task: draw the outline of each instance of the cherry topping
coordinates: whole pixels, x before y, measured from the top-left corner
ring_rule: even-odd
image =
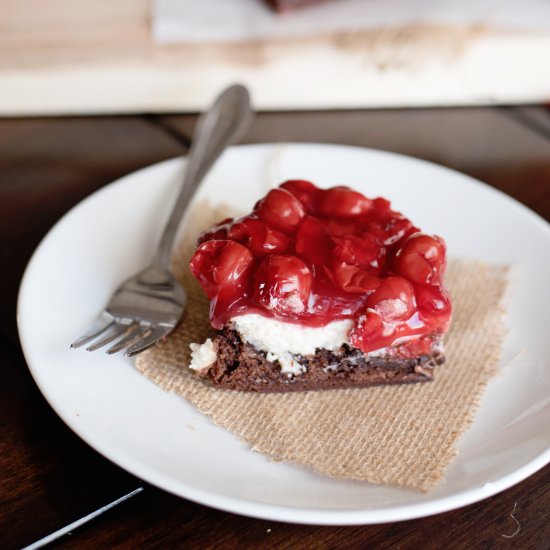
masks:
[[[369,351],[381,348],[385,346],[385,340],[383,336],[385,329],[381,314],[372,309],[368,309],[358,317],[354,326],[349,335],[350,343],[355,347],[365,351]],[[390,327],[389,336],[393,340],[393,331]]]
[[[370,351],[388,346],[397,338],[410,333],[407,323],[415,313],[414,287],[404,277],[391,276],[382,280],[378,289],[367,299],[365,309],[358,319],[350,334],[350,342],[356,347],[365,351]]]
[[[299,200],[290,192],[285,189],[279,188],[270,190],[265,198],[260,201],[256,207],[258,216],[268,224],[279,230],[286,232],[291,232],[296,229],[305,215],[305,211],[303,206]]]
[[[391,204],[387,199],[380,197],[379,197],[372,200],[372,205],[375,210],[380,213],[385,212],[390,212],[390,208]]]
[[[378,289],[367,299],[366,306],[374,310],[381,315],[383,319],[395,320],[400,319],[406,320],[411,316],[415,309],[414,288],[412,284],[403,277],[395,276],[390,276],[383,279]]]
[[[371,293],[380,286],[380,279],[357,266],[348,264],[344,262],[340,262],[335,265],[332,270],[333,276],[337,285],[344,291],[352,293],[362,293],[364,294]]]
[[[416,298],[420,314],[427,319],[436,319],[444,324],[450,319],[451,305],[450,298],[445,289],[435,286],[419,286],[416,289]]]
[[[353,319],[354,325],[349,336],[352,345],[366,352],[390,346],[393,354],[408,356],[429,352],[435,337],[447,331],[451,312],[451,302],[442,284],[446,251],[443,239],[421,233],[405,216],[392,210],[389,202],[384,198],[369,199],[345,186],[324,190],[305,180],[289,180],[260,200],[252,213],[237,220],[225,219],[199,237],[199,245],[191,261],[191,269],[210,299],[212,325],[219,329],[232,317],[252,312],[308,326],[319,327],[338,319]]]
[[[285,252],[289,245],[289,239],[285,234],[272,228],[264,222],[255,218],[246,217],[231,226],[227,232],[227,238],[241,243],[250,249],[255,256],[260,257],[270,254]]]
[[[342,237],[333,237],[333,241],[335,245],[333,249],[333,255],[343,262],[361,267],[375,274],[379,274],[381,270],[385,253],[384,249],[373,235],[367,233],[360,235],[349,235]]]
[[[230,288],[237,292],[243,291],[252,267],[254,259],[250,251],[239,243],[229,240],[211,240],[203,243],[197,248],[190,262],[191,271],[199,281],[209,298],[213,298],[222,288]]]
[[[216,224],[200,235],[197,242],[200,244],[206,241],[215,240],[226,239],[228,230],[230,228],[234,218],[227,218]]]
[[[295,239],[295,250],[298,255],[305,260],[315,264],[323,265],[328,263],[331,257],[331,251],[332,243],[329,237],[326,233],[322,220],[311,216],[306,216],[296,232]]]
[[[396,271],[413,282],[427,284],[438,282],[441,275],[444,269],[445,251],[445,246],[442,239],[421,233],[415,233],[408,238],[397,252],[394,261]]]
[[[314,184],[306,180],[289,180],[280,185],[281,188],[285,189],[294,195],[310,213],[314,213],[316,209],[316,201],[320,191]]]
[[[371,209],[372,202],[361,194],[345,186],[339,186],[326,190],[323,194],[319,203],[319,211],[321,215],[329,217],[353,217],[365,214]]]
[[[257,302],[264,307],[282,316],[297,319],[301,313],[306,310],[312,284],[312,275],[305,263],[296,256],[284,255],[272,255],[263,259],[256,272],[254,279],[254,296]]]
[[[406,217],[402,216],[390,216],[382,223],[382,230],[384,234],[382,241],[384,245],[388,246],[398,242],[405,237],[417,231],[418,231]]]
[[[352,235],[357,228],[357,220],[349,219],[343,219],[339,218],[335,219],[329,219],[323,219],[322,221],[323,225],[326,229],[327,233],[334,237],[341,237],[349,235]]]

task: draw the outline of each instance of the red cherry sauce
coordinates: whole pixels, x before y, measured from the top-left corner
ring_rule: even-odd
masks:
[[[339,319],[353,319],[354,325],[350,333],[351,345],[368,352],[395,344],[393,353],[402,356],[415,356],[429,352],[436,339],[448,329],[451,313],[451,302],[442,282],[446,261],[446,248],[442,238],[421,233],[406,217],[390,208],[390,203],[382,198],[370,199],[345,186],[322,189],[305,180],[289,180],[270,192],[256,204],[252,213],[239,219],[226,219],[202,234],[189,266],[211,301],[210,317],[214,328],[221,328],[231,317],[252,313],[312,327],[319,327]]]

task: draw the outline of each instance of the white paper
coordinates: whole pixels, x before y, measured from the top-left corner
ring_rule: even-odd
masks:
[[[526,29],[550,31],[550,0],[330,0],[324,3],[283,14],[276,14],[261,0],[155,0],[153,20],[153,36],[158,43],[183,42],[232,42],[288,38],[334,32],[351,31],[379,27],[401,26],[417,23],[475,25],[507,29]]]

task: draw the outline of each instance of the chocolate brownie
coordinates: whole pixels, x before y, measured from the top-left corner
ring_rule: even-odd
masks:
[[[339,351],[318,350],[315,354],[306,356],[296,355],[295,358],[305,369],[300,375],[285,375],[277,361],[268,361],[266,353],[242,341],[237,331],[226,328],[213,338],[213,345],[217,354],[215,362],[201,374],[213,384],[222,388],[266,393],[277,392],[300,391],[354,387],[366,387],[378,385],[424,382],[432,380],[434,367],[442,364],[445,360],[443,354],[439,351],[413,358],[389,357],[368,357],[359,350],[343,345]]]

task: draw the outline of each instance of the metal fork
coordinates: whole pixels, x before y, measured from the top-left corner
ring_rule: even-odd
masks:
[[[70,347],[77,348],[91,342],[87,350],[94,351],[108,344],[115,342],[106,352],[112,354],[125,349],[125,356],[130,357],[138,354],[169,334],[175,327],[182,315],[186,304],[186,293],[170,271],[170,259],[176,233],[183,214],[203,178],[228,145],[244,130],[251,118],[249,95],[244,87],[237,85],[225,90],[206,113],[199,118],[193,141],[188,156],[182,187],[165,227],[156,253],[151,265],[128,279],[115,291],[96,324],[91,330],[73,342]]]

